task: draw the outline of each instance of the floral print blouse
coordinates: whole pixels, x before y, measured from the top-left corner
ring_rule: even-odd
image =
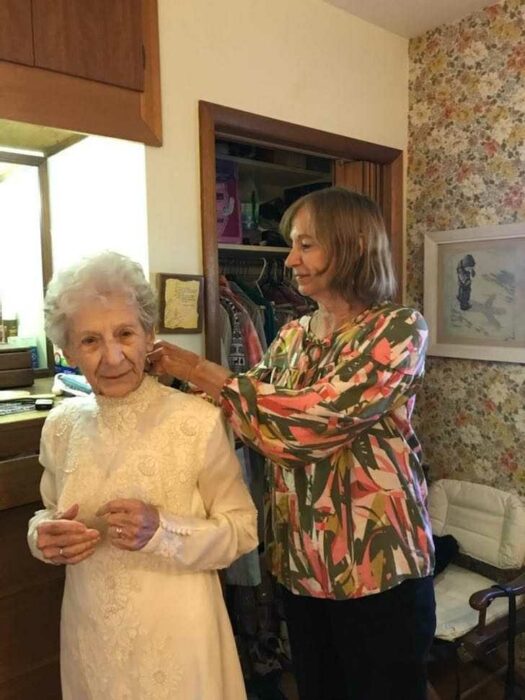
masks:
[[[425,577],[433,572],[434,556],[430,523],[426,508],[427,489],[421,466],[421,448],[411,425],[415,394],[423,375],[428,332],[425,320],[417,311],[387,302],[370,308],[323,340],[309,331],[309,315],[285,325],[260,362],[246,373],[230,377],[222,388],[221,403],[233,427],[243,440],[269,457],[269,513],[267,519],[267,547],[272,571],[278,581],[294,593],[323,598],[340,599],[355,598],[384,591],[409,578]]]

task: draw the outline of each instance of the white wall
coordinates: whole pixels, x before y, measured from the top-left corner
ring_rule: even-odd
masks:
[[[39,366],[46,366],[46,346],[44,330],[43,305],[43,283],[40,220],[41,207],[38,168],[33,166],[15,166],[8,177],[0,183],[0,297],[3,319],[18,319],[18,337],[35,342],[38,349]]]
[[[48,162],[52,235],[53,267],[55,271],[74,263],[84,256],[106,249],[115,250],[128,256],[140,263],[147,273],[148,269],[148,259],[145,163],[145,150],[143,144],[101,137],[91,136],[49,158]]]
[[[408,44],[407,40],[366,23],[320,0],[159,0],[159,20],[164,144],[162,148],[146,148],[150,271],[201,274],[200,189],[198,139],[198,100],[204,100],[400,149],[406,149],[408,116]],[[177,335],[177,342],[201,351],[202,337]]]

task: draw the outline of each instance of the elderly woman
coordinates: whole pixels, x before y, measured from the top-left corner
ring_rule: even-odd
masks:
[[[425,662],[436,624],[432,577],[434,555],[419,443],[411,424],[415,395],[423,377],[428,330],[424,318],[415,310],[392,303],[395,283],[388,240],[379,207],[365,196],[336,187],[310,193],[293,204],[283,217],[282,230],[292,246],[285,263],[293,271],[299,290],[319,303],[317,312],[285,325],[259,364],[238,376],[181,348],[160,341],[150,358],[156,371],[167,372],[191,382],[217,400],[239,437],[268,457],[270,517],[267,529],[267,545],[272,571],[282,588],[294,666],[301,700],[426,700]]]
[[[193,397],[164,386],[145,374],[146,354],[153,348],[156,307],[153,293],[139,266],[117,253],[104,252],[54,276],[46,295],[46,333],[62,349],[69,362],[80,368],[93,388],[92,396],[65,400],[49,414],[42,433],[41,460],[44,470],[40,489],[45,507],[30,520],[28,538],[32,553],[45,562],[67,566],[61,625],[61,663],[63,700],[239,700],[246,697],[232,632],[223,601],[217,571],[256,546],[256,515],[217,408]]]

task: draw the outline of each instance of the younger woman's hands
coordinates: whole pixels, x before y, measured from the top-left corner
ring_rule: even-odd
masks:
[[[150,372],[159,375],[169,375],[183,381],[191,383],[195,387],[206,394],[214,400],[219,401],[222,388],[227,378],[231,375],[230,371],[218,364],[205,360],[195,353],[183,349],[164,340],[160,340],[155,343],[153,351],[146,356]]]
[[[168,374],[182,381],[190,381],[192,371],[197,365],[201,359],[196,353],[186,350],[161,339],[155,343],[153,351],[147,355],[147,359],[151,373],[158,375]]]

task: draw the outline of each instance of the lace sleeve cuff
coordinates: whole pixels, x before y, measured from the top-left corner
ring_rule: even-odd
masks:
[[[183,538],[192,535],[192,528],[178,523],[176,518],[167,519],[161,512],[159,515],[159,527],[148,543],[140,550],[145,553],[156,554],[172,559],[177,557],[180,553],[183,543]]]

